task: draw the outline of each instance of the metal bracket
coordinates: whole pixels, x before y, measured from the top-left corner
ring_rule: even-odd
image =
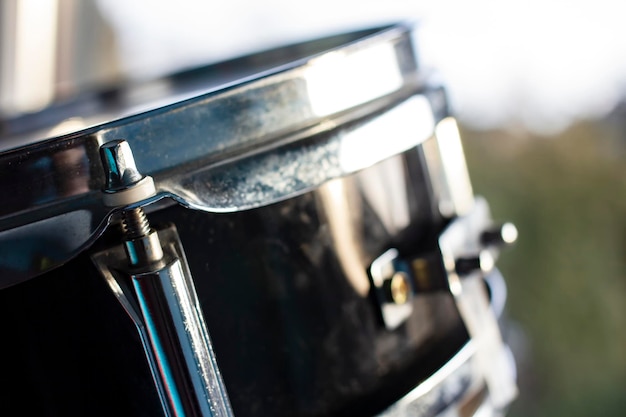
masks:
[[[491,404],[497,409],[505,407],[516,396],[515,371],[512,367],[508,351],[502,340],[498,324],[496,311],[491,304],[484,281],[492,276],[499,276],[494,268],[500,247],[513,243],[517,237],[517,231],[511,223],[493,227],[487,202],[481,198],[476,198],[471,210],[463,216],[455,218],[443,231],[438,240],[438,251],[419,255],[415,257],[401,257],[396,249],[389,249],[373,262],[369,270],[386,329],[392,330],[401,325],[413,313],[411,300],[415,295],[437,291],[449,291],[453,296],[461,317],[466,327],[476,351],[476,363],[488,386]],[[395,297],[390,289],[398,276],[402,278],[402,288],[410,293]]]
[[[150,268],[129,268],[124,246],[119,245],[92,255],[92,259],[119,301],[136,326],[141,338],[162,404],[167,416],[210,416],[215,417],[232,416],[232,411],[211,343],[181,244],[174,225],[158,231],[158,239],[162,242],[163,258]]]
[[[137,169],[131,149],[125,140],[115,140],[102,145],[100,149],[102,163],[106,174],[106,187],[103,191],[105,204],[114,207],[121,204],[124,235],[122,243],[92,255],[93,261],[138,329],[164,411],[167,416],[231,417],[232,410],[219,370],[186,259],[176,230],[173,225],[158,231],[151,227],[142,207],[128,208],[128,204],[138,204],[156,194],[152,178],[141,174]]]
[[[414,290],[412,281],[409,277],[409,272],[398,262],[399,258],[397,249],[390,249],[379,257],[371,264],[370,271],[370,275],[372,279],[375,296],[380,306],[384,323],[388,330],[392,330],[396,328],[406,320],[412,313],[413,307],[411,302],[413,298]]]
[[[516,397],[517,391],[514,372],[510,366],[509,354],[502,339],[495,311],[491,307],[483,279],[493,268],[498,252],[492,244],[485,242],[487,234],[494,235],[488,205],[484,199],[476,199],[474,206],[468,214],[453,221],[440,236],[439,243],[443,264],[447,275],[449,288],[472,341],[476,348],[476,361],[485,379],[489,392],[490,401],[496,409],[504,408]]]

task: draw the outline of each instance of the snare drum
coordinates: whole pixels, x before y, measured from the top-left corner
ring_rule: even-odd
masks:
[[[513,225],[494,227],[486,203],[472,194],[456,126],[447,113],[444,91],[419,69],[413,54],[410,27],[396,25],[316,40],[189,71],[151,82],[91,93],[33,114],[2,121],[0,176],[3,203],[0,209],[0,303],[2,327],[0,406],[4,415],[261,416],[468,416],[503,410],[515,394],[514,367],[499,334],[497,319],[504,297],[503,282],[493,264],[499,247],[516,239]]]

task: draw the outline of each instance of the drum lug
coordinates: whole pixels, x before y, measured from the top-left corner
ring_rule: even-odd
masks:
[[[439,238],[439,247],[449,289],[453,296],[459,312],[476,350],[476,362],[484,378],[489,391],[490,402],[497,409],[503,409],[516,397],[517,391],[514,372],[511,368],[508,349],[502,340],[496,310],[490,301],[484,281],[497,272],[494,265],[498,255],[498,246],[513,243],[517,237],[517,229],[510,223],[495,228],[492,224],[488,204],[484,199],[477,198],[472,209],[465,215],[456,219],[449,224]],[[498,233],[501,238],[495,238]]]
[[[141,207],[121,212],[124,234],[123,243],[91,255],[92,260],[138,329],[164,411],[167,416],[232,416],[232,410],[218,366],[187,262],[176,229],[173,225],[157,230],[151,227]],[[136,168],[131,150],[126,141],[114,141],[101,146],[101,155],[107,178],[104,202],[109,206],[134,204],[155,194],[154,185],[150,177],[142,176]]]
[[[517,229],[510,222],[500,226],[492,226],[488,205],[484,199],[476,198],[470,211],[463,216],[454,218],[438,238],[438,250],[412,257],[402,255],[395,249],[390,249],[377,258],[371,265],[370,274],[376,298],[379,304],[384,324],[388,330],[393,330],[406,321],[412,313],[411,298],[436,291],[451,292],[475,350],[475,360],[489,390],[490,401],[495,408],[504,408],[516,395],[515,371],[511,369],[509,353],[501,337],[497,315],[503,300],[489,299],[484,281],[496,281],[500,276],[495,266],[499,248],[514,243],[517,237]],[[408,278],[406,286],[410,289],[410,294],[402,299],[403,303],[398,303],[388,296],[386,290],[398,274]]]

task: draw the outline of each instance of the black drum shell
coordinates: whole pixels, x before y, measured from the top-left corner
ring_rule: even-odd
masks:
[[[373,292],[363,292],[345,270],[357,261],[358,276],[366,278],[370,263],[391,246],[411,255],[436,249],[437,237],[445,222],[437,213],[419,147],[350,176],[337,179],[305,194],[258,209],[226,214],[208,214],[173,205],[148,214],[153,224],[174,223],[179,231],[235,416],[303,416],[376,415],[445,363],[468,339],[451,296],[446,293],[420,294],[413,299],[413,313],[405,323],[393,331],[385,330]],[[111,415],[154,416],[162,412],[137,332],[85,252],[67,264],[33,280],[0,291],[3,339],[0,364],[0,406],[3,415]],[[402,226],[389,227],[391,217],[380,214],[382,206],[394,214],[394,207],[409,215]],[[111,227],[92,251],[119,239],[116,229]],[[341,220],[342,229],[338,231],[333,218]]]

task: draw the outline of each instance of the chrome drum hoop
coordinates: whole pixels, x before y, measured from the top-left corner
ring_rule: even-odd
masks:
[[[0,212],[0,268],[3,272],[0,288],[21,282],[64,263],[92,244],[105,228],[114,210],[102,204],[103,170],[98,155],[99,145],[117,139],[126,139],[133,150],[140,171],[155,178],[157,196],[137,204],[144,205],[169,196],[186,207],[212,212],[231,212],[263,206],[304,192],[330,180],[362,169],[419,144],[432,135],[436,121],[445,115],[445,104],[438,86],[429,85],[416,65],[409,26],[395,25],[282,48],[189,72],[142,85],[123,87],[103,95],[55,106],[40,113],[2,121],[0,172],[5,199]],[[81,116],[84,129],[54,137],[69,116]],[[39,131],[27,132],[30,125],[42,127]],[[370,153],[355,152],[368,147]],[[54,245],[36,243],[53,240]]]

